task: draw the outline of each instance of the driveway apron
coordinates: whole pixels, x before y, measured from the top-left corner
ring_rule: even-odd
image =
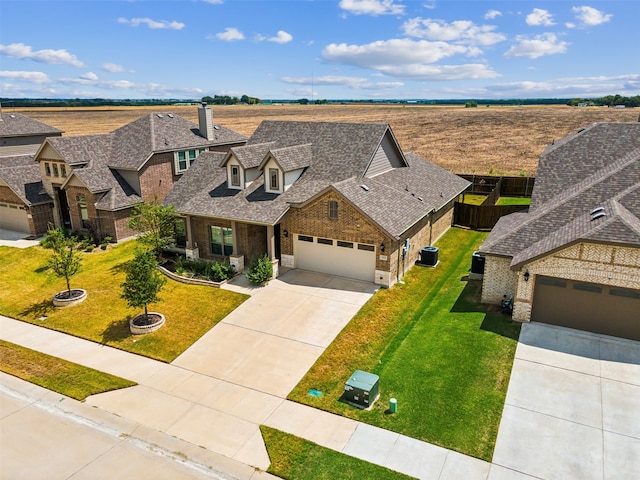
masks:
[[[373,284],[348,280],[300,270],[292,270],[265,286],[253,291],[251,297],[202,337],[171,364],[157,368],[146,378],[139,378],[139,386],[94,396],[86,400],[91,404],[238,461],[264,470],[269,466],[269,459],[258,427],[284,404],[284,399],[352,317],[378,288]],[[354,424],[348,426],[347,438],[355,428]]]
[[[490,479],[507,478],[576,479],[589,480],[640,479],[640,342],[621,339],[542,324],[523,324],[496,445]]]

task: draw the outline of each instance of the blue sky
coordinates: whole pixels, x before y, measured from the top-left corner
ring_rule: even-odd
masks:
[[[617,93],[627,96],[640,94],[640,56],[638,28],[640,0],[573,1],[389,0],[202,0],[128,1],[0,0],[0,97],[96,98],[200,98],[206,95],[254,96],[264,99],[504,98],[593,97]]]

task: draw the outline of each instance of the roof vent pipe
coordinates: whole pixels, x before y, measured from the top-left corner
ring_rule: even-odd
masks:
[[[206,102],[202,102],[202,106],[198,110],[199,129],[200,135],[209,140],[214,140],[214,129],[212,109],[208,107]]]

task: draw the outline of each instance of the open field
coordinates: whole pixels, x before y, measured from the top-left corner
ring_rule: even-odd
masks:
[[[395,105],[260,105],[256,106],[213,106],[214,118],[217,123],[249,136],[263,119],[311,121],[381,122],[390,124],[404,152],[413,152],[455,173],[467,173],[517,175],[523,173],[535,175],[539,155],[549,143],[594,122],[610,121],[621,122],[638,121],[640,109],[612,109],[600,107],[534,106],[517,107],[503,106],[481,106],[477,108]],[[3,108],[4,112],[18,111],[36,119],[61,129],[68,135],[106,133],[150,112],[174,112],[197,123],[197,106],[167,106],[159,107],[52,108],[22,109]]]

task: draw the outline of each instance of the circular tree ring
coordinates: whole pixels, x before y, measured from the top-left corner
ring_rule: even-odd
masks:
[[[165,322],[165,317],[163,314],[155,312],[148,312],[146,319],[144,314],[140,314],[132,318],[129,323],[131,333],[137,335],[149,333],[158,330]]]
[[[71,289],[70,291],[66,290],[59,292],[54,295],[52,300],[54,306],[59,307],[65,307],[75,305],[84,301],[87,297],[87,291],[83,289]]]

